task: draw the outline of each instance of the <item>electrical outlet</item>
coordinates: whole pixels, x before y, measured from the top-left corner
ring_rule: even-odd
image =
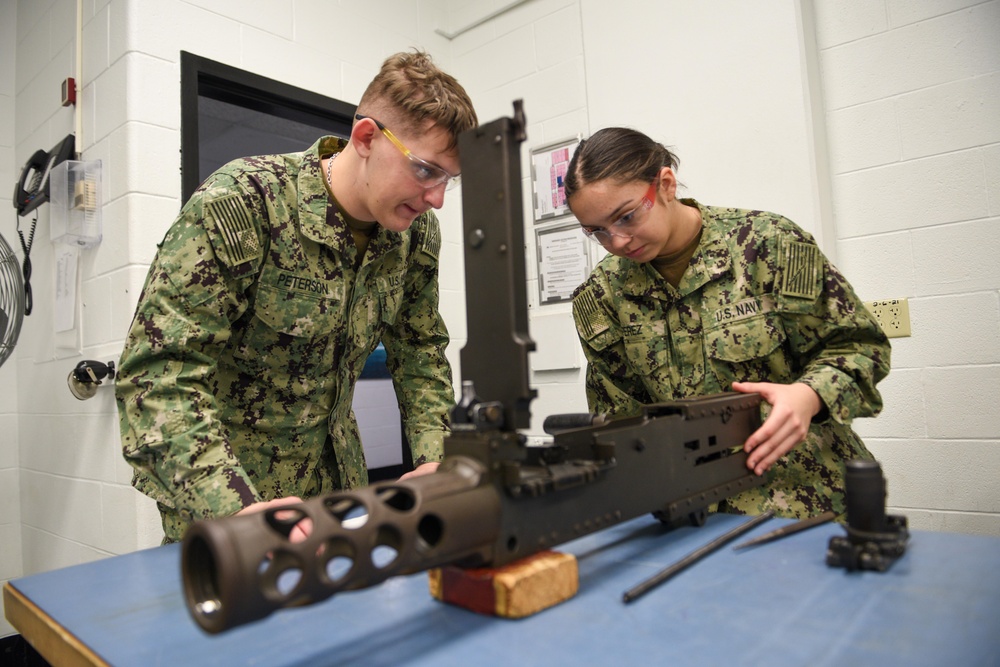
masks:
[[[869,302],[865,302],[865,305],[875,318],[889,338],[911,336],[911,329],[908,302],[905,298]]]

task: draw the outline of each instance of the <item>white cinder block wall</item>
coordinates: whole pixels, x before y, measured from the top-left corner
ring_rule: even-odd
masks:
[[[129,486],[130,471],[120,458],[117,419],[110,388],[81,404],[66,389],[66,375],[81,359],[116,360],[149,262],[179,204],[179,53],[181,49],[353,102],[386,54],[419,44],[467,86],[483,122],[510,113],[513,98],[527,100],[530,147],[590,131],[581,18],[587,0],[531,0],[449,41],[433,29],[456,30],[510,3],[500,0],[368,0],[252,0],[241,4],[216,0],[89,0],[84,3],[83,158],[103,160],[104,243],[81,256],[81,325],[74,337],[51,335],[52,251],[48,243],[48,207],[42,207],[33,258],[36,311],[26,322],[16,354],[0,371],[0,580],[155,545],[160,538],[155,507]],[[894,371],[884,385],[886,413],[857,426],[887,468],[891,506],[907,513],[915,527],[1000,534],[1000,495],[994,482],[1000,461],[996,408],[999,391],[1000,289],[1000,114],[998,110],[998,1],[820,0],[815,11],[827,124],[839,263],[865,299],[909,297],[915,336],[894,341]],[[0,180],[11,183],[27,155],[73,131],[72,111],[58,107],[59,84],[74,68],[75,1],[4,0],[0,5]],[[458,198],[451,194],[442,215],[445,243],[442,264],[442,308],[454,339],[448,353],[456,364],[466,333]],[[537,415],[585,409],[580,370],[534,374],[540,397],[532,406]],[[529,305],[538,310],[532,238],[528,233]],[[608,38],[627,39],[632,17],[622,16],[620,26],[608,25]],[[16,246],[13,215],[0,216],[0,232]],[[630,97],[610,80],[603,83],[627,105]],[[651,43],[649,65],[669,48]],[[663,104],[677,104],[676,92],[664,85]],[[0,636],[14,631],[0,619]]]
[[[17,364],[11,359],[0,368],[0,583],[17,576],[22,573],[18,455],[18,422],[16,393],[17,379]],[[16,23],[16,7],[14,1],[4,0],[0,5],[0,183],[9,184],[0,188],[0,229],[0,233],[12,249],[19,249],[11,197],[12,186],[16,181],[18,172],[15,168],[14,134]],[[0,637],[13,632],[6,620],[0,616]]]
[[[881,387],[886,406],[881,418],[861,420],[856,426],[887,472],[890,506],[907,515],[913,528],[1000,534],[1000,420],[1000,181],[1000,1],[820,0],[815,3],[840,266],[865,300],[908,297],[914,336],[893,339],[893,371]]]

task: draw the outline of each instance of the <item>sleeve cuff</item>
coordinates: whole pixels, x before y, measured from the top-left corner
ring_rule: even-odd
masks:
[[[189,520],[212,518],[231,515],[261,500],[253,485],[243,470],[236,468],[223,468],[195,483],[183,487],[174,497],[174,504],[182,518]]]
[[[414,468],[428,462],[440,462],[443,458],[443,442],[446,431],[432,431],[423,433],[410,440],[410,446]]]
[[[848,423],[851,418],[842,400],[842,394],[848,387],[850,378],[833,368],[808,373],[798,380],[813,389],[819,397],[822,404],[820,411],[814,417],[812,422],[817,424],[825,422],[831,419],[839,423]]]

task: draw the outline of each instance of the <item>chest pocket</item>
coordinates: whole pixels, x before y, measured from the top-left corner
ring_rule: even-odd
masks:
[[[335,298],[282,289],[261,283],[258,288],[251,317],[241,338],[236,344],[233,355],[243,372],[260,377],[266,375],[268,382],[279,388],[291,388],[297,394],[308,394],[326,381],[323,376],[329,374],[333,361],[331,357],[334,347],[329,341],[342,327],[342,304]]]
[[[652,336],[648,337],[630,337],[623,340],[628,364],[637,375],[644,376],[655,374],[669,362],[669,342],[665,336]]]
[[[705,375],[701,337],[674,331],[667,335],[651,336],[639,338],[626,338],[624,346],[629,366],[632,372],[640,377],[650,396],[654,401],[677,399],[705,393],[704,383]]]
[[[284,290],[272,286],[260,284],[254,306],[255,316],[275,332],[295,338],[308,338],[327,335],[333,331],[339,318],[339,310],[337,300],[332,298]]]
[[[775,315],[769,313],[727,324],[705,333],[706,356],[710,367],[724,390],[734,381],[755,382],[790,382],[793,378],[793,370],[790,366],[790,358],[785,349],[786,336]]]

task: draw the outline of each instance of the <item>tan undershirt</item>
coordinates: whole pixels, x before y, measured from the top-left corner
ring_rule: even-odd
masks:
[[[366,252],[370,239],[376,233],[377,221],[367,222],[361,222],[349,217],[341,211],[342,214],[354,240],[358,252],[359,262]]]
[[[371,237],[376,233],[377,221],[365,222],[357,220],[350,216],[341,205],[332,191],[328,182],[327,189],[331,199],[337,210],[343,218],[351,234],[357,249],[357,255],[356,264],[360,265],[365,254]]]
[[[681,250],[669,255],[655,258],[650,262],[654,269],[675,288],[677,288],[700,241],[702,231],[700,227],[698,232],[689,243]]]

